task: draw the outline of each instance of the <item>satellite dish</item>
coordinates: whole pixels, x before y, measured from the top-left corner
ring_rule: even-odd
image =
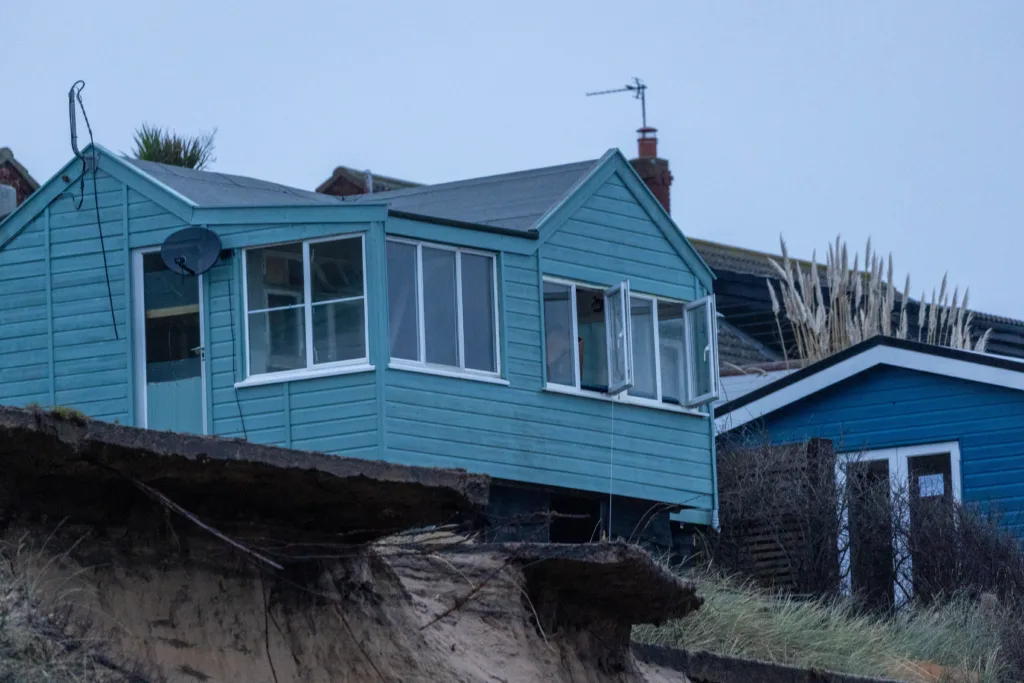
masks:
[[[218,235],[209,229],[196,227],[189,227],[178,231],[169,236],[161,246],[161,257],[168,269],[175,273],[185,276],[197,276],[207,271],[217,262],[221,249],[221,241]]]

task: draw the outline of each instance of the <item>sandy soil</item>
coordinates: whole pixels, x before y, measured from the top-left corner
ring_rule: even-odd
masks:
[[[450,681],[454,683],[521,683],[571,681],[578,683],[677,683],[686,679],[682,674],[635,662],[621,638],[621,625],[540,630],[533,606],[525,594],[523,573],[501,555],[373,546],[337,558],[306,564],[303,570],[280,574],[259,571],[215,543],[191,542],[173,554],[131,541],[79,537],[72,553],[67,552],[72,534],[65,532],[62,539],[48,539],[46,552],[17,552],[17,559],[37,578],[40,590],[73,608],[75,626],[103,642],[113,658],[172,682],[223,681],[234,683],[298,683]]]

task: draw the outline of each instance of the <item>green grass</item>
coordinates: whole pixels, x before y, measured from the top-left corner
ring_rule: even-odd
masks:
[[[857,613],[849,603],[840,601],[811,601],[763,592],[754,587],[701,574],[693,577],[706,604],[692,616],[657,627],[636,627],[633,636],[638,641],[730,656],[799,666],[819,668],[865,676],[893,676],[900,666],[915,662],[930,662],[980,676],[977,680],[987,683],[1006,679],[999,660],[1000,623],[995,612],[965,600],[955,600],[941,607],[910,609],[893,616],[876,616]]]

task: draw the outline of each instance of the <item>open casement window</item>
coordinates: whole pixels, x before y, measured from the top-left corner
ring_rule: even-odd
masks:
[[[686,303],[631,292],[627,280],[607,290],[545,277],[543,284],[546,380],[552,390],[574,390],[586,395],[601,394],[620,397],[638,405],[696,407],[716,400],[718,391],[717,334],[713,296]]]
[[[606,334],[608,394],[613,395],[619,394],[633,386],[633,366],[631,309],[628,280],[604,291],[605,330]]]
[[[684,309],[684,319],[687,351],[686,356],[687,375],[685,385],[687,389],[687,405],[696,406],[712,402],[718,398],[717,324],[714,295],[688,303]]]

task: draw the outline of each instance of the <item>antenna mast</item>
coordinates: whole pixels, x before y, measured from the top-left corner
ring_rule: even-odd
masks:
[[[621,88],[601,91],[591,92],[586,93],[587,97],[624,92],[632,92],[635,99],[641,100],[642,116],[642,127],[647,129],[646,116],[646,107],[645,96],[647,85],[640,79],[634,76],[632,84],[628,84]]]

